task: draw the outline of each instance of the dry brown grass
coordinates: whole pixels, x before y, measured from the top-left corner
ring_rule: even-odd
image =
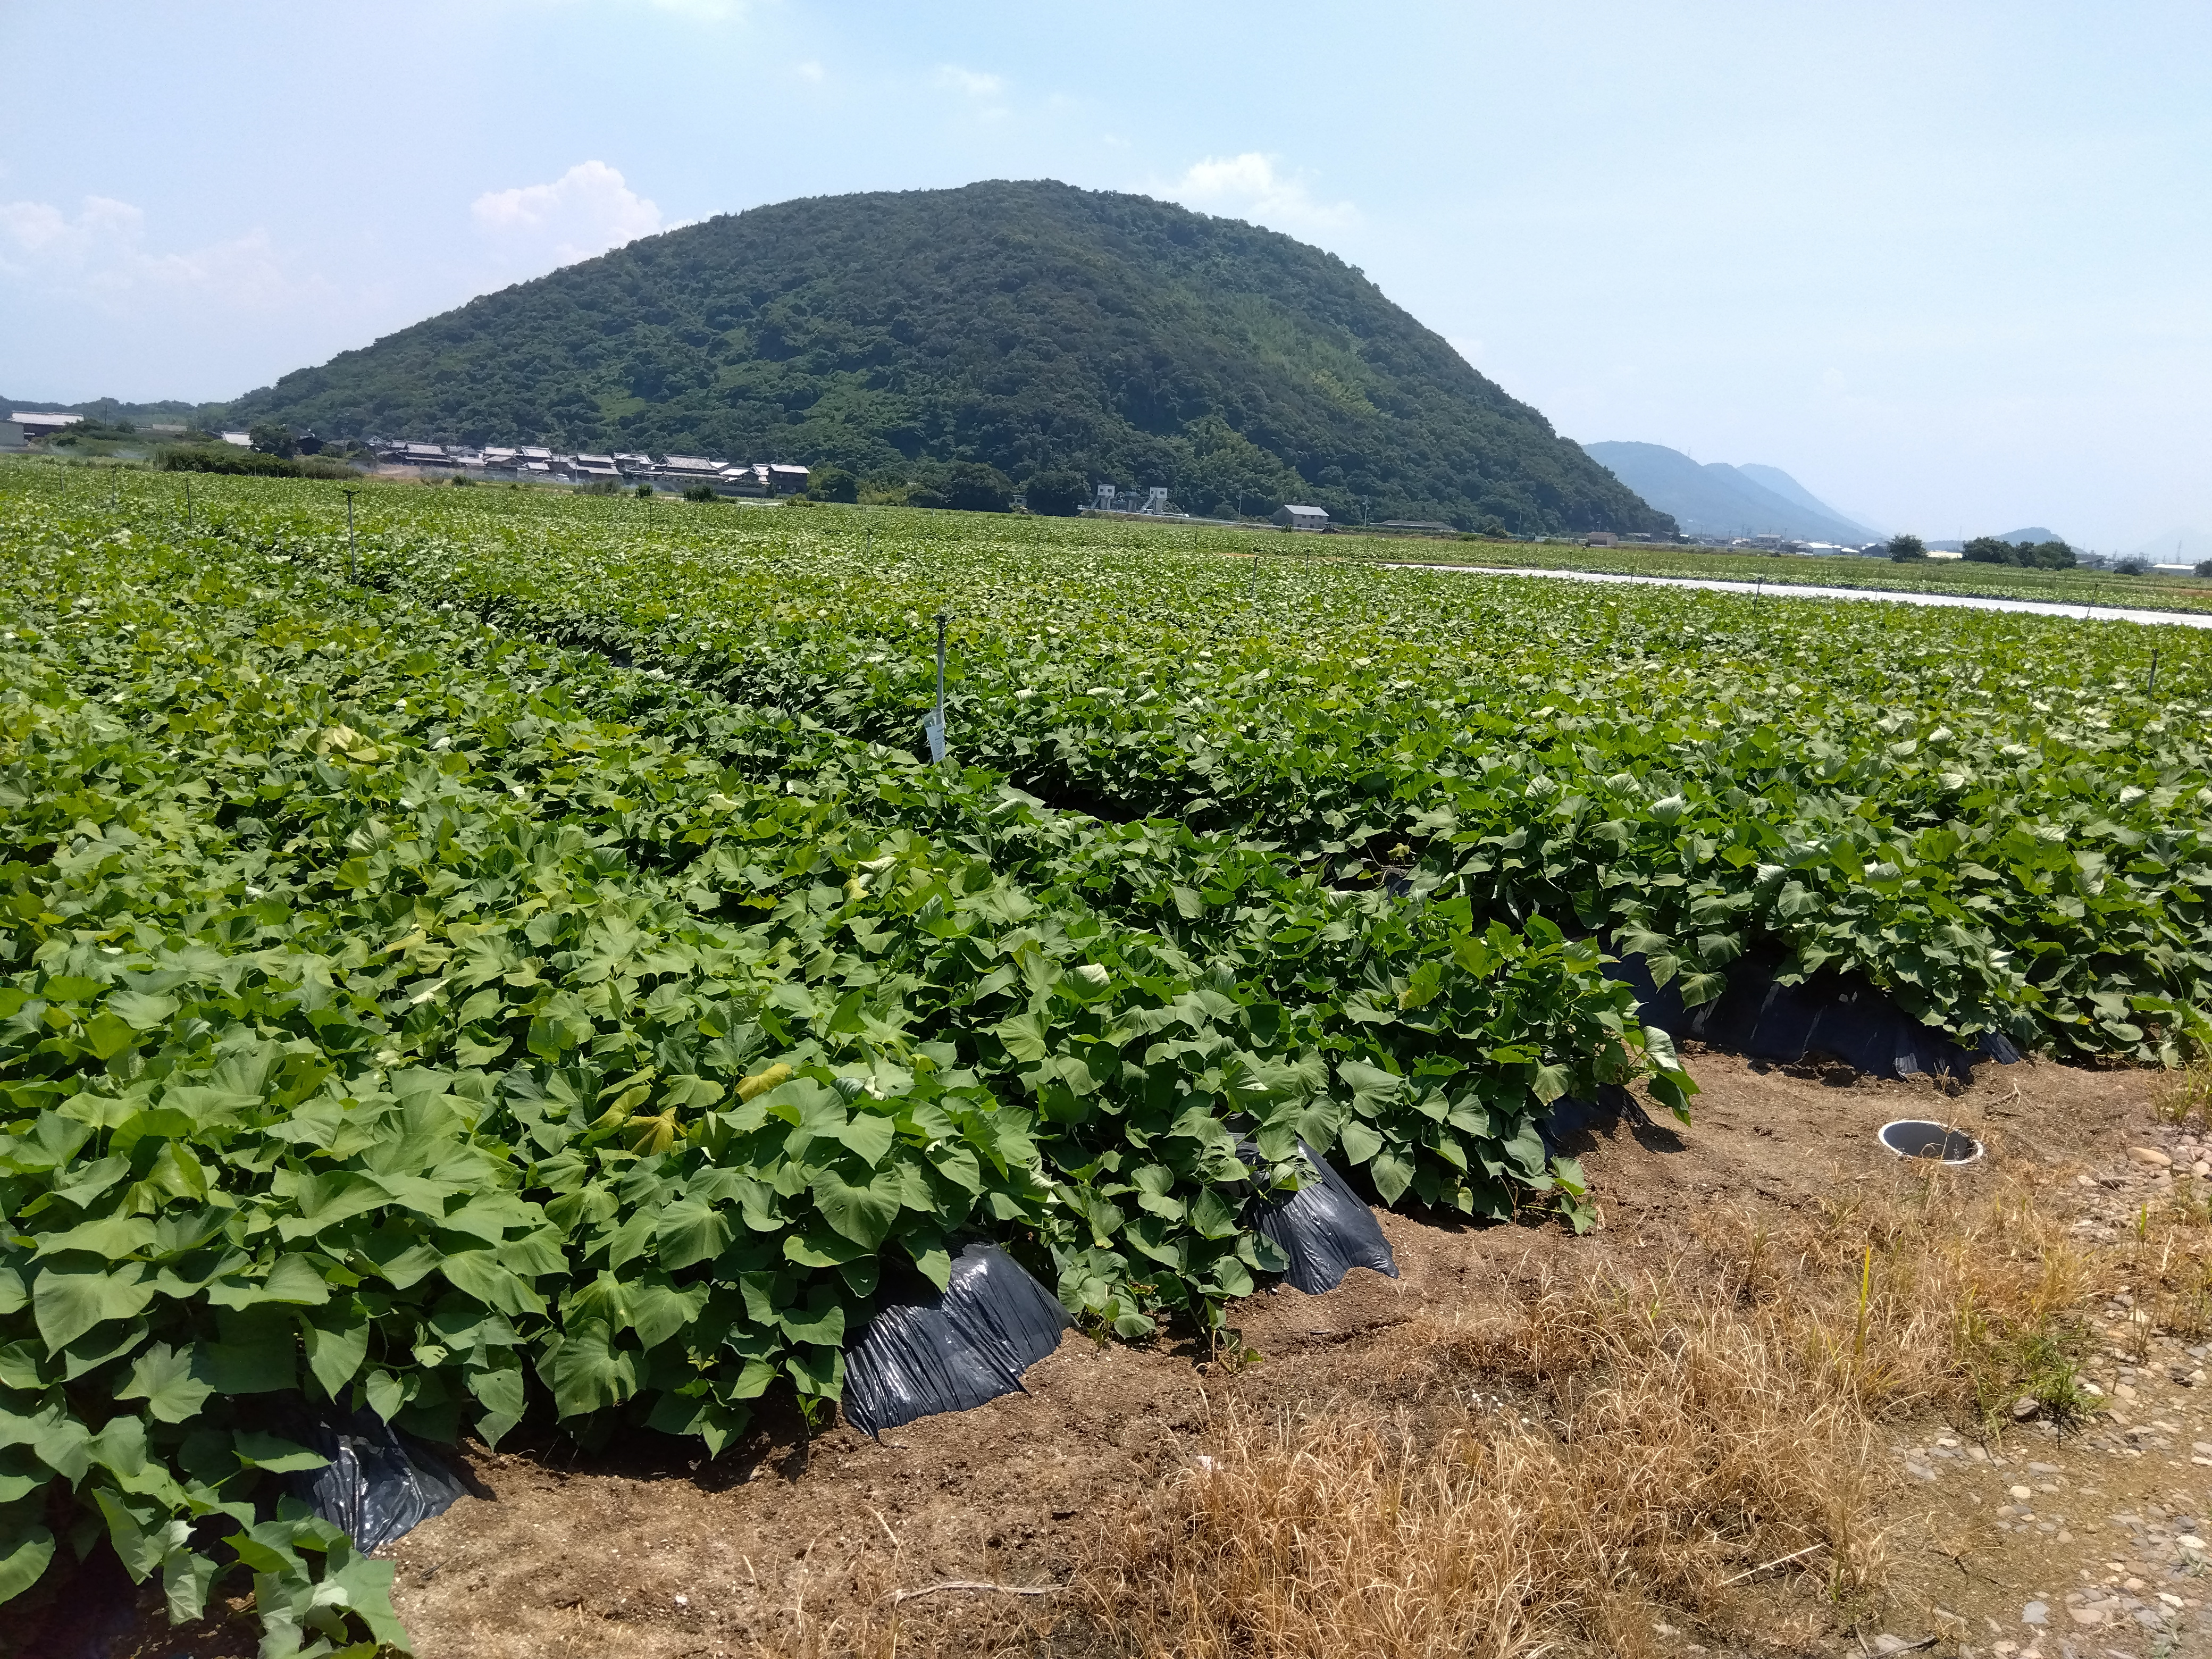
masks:
[[[1979,1423],[2035,1383],[2039,1352],[2068,1348],[2057,1325],[2089,1291],[2095,1269],[2021,1187],[1996,1200],[1964,1198],[1942,1179],[1778,1227],[1727,1212],[1711,1218],[1697,1246],[1653,1268],[1536,1275],[1489,1307],[1403,1327],[1380,1360],[1375,1397],[1322,1401],[1265,1417],[1231,1406],[1217,1412],[1204,1463],[1123,1518],[1085,1582],[1091,1611],[1133,1650],[1206,1659],[1528,1655],[1549,1648],[1636,1655],[1653,1648],[1652,1625],[1669,1617],[1714,1631],[1808,1639],[1876,1601],[1887,1572],[1881,1420],[1935,1408]]]
[[[2212,1184],[2184,1177],[2155,1208],[2143,1206],[2134,1238],[2124,1250],[2130,1309],[2126,1328],[2128,1345],[2140,1357],[2153,1330],[2162,1331],[2193,1344],[2212,1336]]]
[[[2186,1127],[2193,1119],[2202,1127],[2212,1127],[2212,1062],[2201,1059],[2163,1074],[2154,1099],[2154,1110],[2160,1118]]]
[[[2045,1191],[2024,1176],[1973,1187],[1939,1172],[1883,1194],[1782,1218],[1750,1205],[1701,1217],[1690,1245],[1648,1266],[1614,1249],[1577,1273],[1536,1270],[1499,1282],[1495,1297],[1449,1317],[1422,1314],[1372,1342],[1368,1388],[1266,1412],[1226,1396],[1214,1409],[1196,1466],[1101,1522],[1091,1554],[1063,1595],[1017,1606],[985,1596],[876,1608],[813,1632],[791,1651],[878,1656],[1144,1655],[1197,1659],[1497,1659],[1540,1654],[1657,1655],[1656,1623],[1808,1650],[1879,1613],[1887,1574],[1894,1476],[1886,1424],[1939,1413],[1966,1431],[1997,1436],[2022,1392],[2066,1412],[2087,1301],[2146,1271],[2127,1251],[2091,1255],[2071,1240]]]

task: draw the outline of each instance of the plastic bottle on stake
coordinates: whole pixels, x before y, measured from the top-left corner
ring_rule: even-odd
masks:
[[[936,614],[936,700],[934,708],[924,720],[925,735],[928,744],[933,764],[943,763],[947,755],[945,711],[945,682],[948,615],[941,611]]]

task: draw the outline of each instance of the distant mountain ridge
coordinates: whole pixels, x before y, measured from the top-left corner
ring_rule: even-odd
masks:
[[[1887,536],[1889,532],[1881,526],[1838,512],[1814,495],[1786,472],[1776,467],[1753,463],[1738,464],[1735,470],[1753,483],[1805,508],[1865,530],[1869,536]]]
[[[793,200],[672,230],[484,297],[242,397],[224,412],[232,425],[270,418],[336,438],[379,434],[429,441],[517,441],[838,465],[890,486],[929,465],[987,462],[1021,484],[1042,471],[1068,469],[1130,489],[1164,484],[1187,510],[1267,514],[1285,502],[1315,502],[1340,523],[1432,519],[1471,530],[1494,518],[1512,531],[1672,532],[1674,526],[1340,258],[1277,233],[1138,196],[1085,191],[1048,180]]]
[[[107,397],[74,404],[46,398],[0,398],[0,419],[9,410],[73,413],[106,422],[121,422],[140,426],[167,423],[191,424],[204,416],[211,417],[221,415],[224,405],[170,401],[140,404],[124,403]]]
[[[2212,558],[2212,534],[2190,527],[2179,526],[2160,536],[2154,537],[2134,550],[2136,556],[2155,562],[2194,564]]]
[[[1781,469],[1759,465],[1698,464],[1687,455],[1660,445],[1626,441],[1584,443],[1583,450],[1657,510],[1672,515],[1686,533],[1730,537],[1774,535],[1796,539],[1859,545],[1879,538],[1877,532],[1821,501]]]

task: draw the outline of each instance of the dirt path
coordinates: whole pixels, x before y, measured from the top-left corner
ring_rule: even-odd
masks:
[[[2172,1201],[2176,1175],[2130,1152],[2147,1146],[2186,1167],[2205,1146],[2153,1120],[2149,1074],[2044,1066],[1987,1066],[1960,1092],[1703,1053],[1690,1062],[1704,1089],[1693,1127],[1615,1125],[1589,1134],[1582,1152],[1601,1206],[1601,1226],[1579,1239],[1553,1225],[1460,1227],[1383,1216],[1402,1273],[1395,1282],[1363,1273],[1323,1298],[1284,1291],[1243,1304],[1241,1328],[1261,1359],[1231,1370],[1188,1351],[1099,1346],[1073,1334],[1029,1375],[1029,1393],[887,1432],[879,1445],[842,1425],[803,1448],[788,1423],[764,1422],[747,1443],[712,1464],[652,1437],[609,1453],[477,1454],[468,1466],[481,1492],[395,1546],[395,1600],[425,1659],[689,1659],[761,1652],[848,1652],[895,1593],[957,1580],[1030,1587],[1065,1584],[1097,1549],[1101,1520],[1194,1463],[1212,1413],[1227,1403],[1304,1406],[1393,1389],[1391,1331],[1417,1315],[1482,1308],[1543,1271],[1626,1274],[1695,1245],[1701,1224],[1723,1208],[1809,1212],[1922,1179],[1875,1142],[1876,1129],[1900,1115],[1952,1121],[1990,1146],[1966,1182],[2036,1174],[2086,1240],[2123,1249],[2144,1203]],[[1911,1423],[1891,1435],[1899,1479],[1892,1522],[1893,1595],[1847,1631],[1820,1605],[1817,1573],[1779,1569],[1741,1593],[1771,1596],[1798,1631],[1825,1620],[1830,1633],[1785,1650],[2067,1656],[2212,1654],[2202,1576],[2212,1540],[2212,1348],[2140,1333],[2126,1297],[2093,1308],[2102,1346],[2085,1377],[2104,1395],[2077,1433],[2029,1421],[1990,1446],[1954,1424]],[[1009,1596],[948,1589],[923,1601],[942,1627],[1002,1618]],[[126,1652],[212,1656],[252,1650],[208,1630],[185,1643],[169,1634]],[[1655,1620],[1654,1652],[1704,1653],[1694,1627]]]

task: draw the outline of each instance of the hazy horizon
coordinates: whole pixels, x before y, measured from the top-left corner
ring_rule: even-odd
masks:
[[[0,300],[19,323],[0,337],[0,389],[23,398],[225,399],[498,288],[673,225],[791,197],[1036,176],[1152,194],[1268,225],[1334,251],[1571,437],[1659,443],[1698,458],[1778,466],[1836,509],[1942,538],[2043,523],[2093,548],[2127,548],[2212,521],[2212,323],[2203,301],[2212,118],[2193,82],[2212,43],[2212,12],[2185,5],[1873,7],[1822,15],[1744,4],[1552,10],[1414,5],[1389,14],[1319,6],[900,9],[712,0],[434,8],[402,1],[374,19],[262,4],[187,14],[145,4],[0,10],[0,79],[13,118],[0,141]]]

